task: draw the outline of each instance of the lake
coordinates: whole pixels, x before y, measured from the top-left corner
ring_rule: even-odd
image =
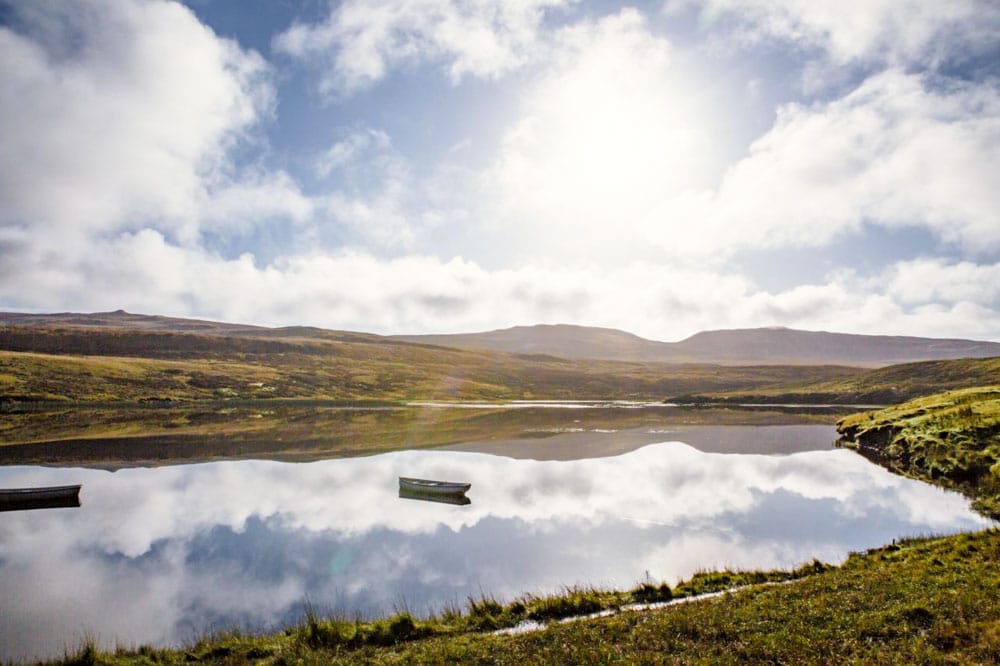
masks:
[[[646,580],[676,582],[706,568],[791,568],[814,559],[840,563],[848,553],[888,543],[894,538],[980,529],[988,525],[960,495],[891,474],[851,451],[831,448],[836,432],[827,425],[574,427],[571,420],[560,429],[507,438],[475,438],[440,448],[299,463],[245,460],[115,470],[14,466],[0,467],[0,488],[83,483],[82,508],[0,513],[0,660],[58,657],[88,635],[105,645],[178,644],[220,628],[272,629],[301,620],[307,609],[368,617],[403,609],[422,615],[487,593],[505,601],[525,593],[551,593],[573,585],[627,588]],[[472,482],[467,506],[416,501],[397,496],[399,475]]]

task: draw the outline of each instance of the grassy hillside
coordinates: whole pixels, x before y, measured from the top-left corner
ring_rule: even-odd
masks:
[[[818,364],[831,362],[864,365],[884,365],[926,360],[988,357],[1000,355],[1000,343],[954,339],[923,338],[908,336],[863,335],[789,329],[781,327],[704,331],[676,343],[677,349],[692,358],[712,358],[721,363],[749,362],[753,359],[769,358],[777,362],[790,362]]]
[[[704,331],[677,342],[662,342],[641,338],[621,330],[571,325],[534,325],[477,333],[436,335],[394,336],[398,340],[428,343],[459,348],[528,353],[542,353],[570,358],[590,358],[650,362],[707,362],[725,364],[832,364],[878,366],[910,361],[1000,356],[1000,343],[968,340],[849,334],[796,330],[778,327],[766,328]]]
[[[789,366],[726,367],[711,365],[658,365],[604,361],[575,361],[545,356],[468,351],[388,341],[374,337],[345,339],[224,337],[199,334],[98,329],[0,329],[0,381],[0,400],[49,400],[104,401],[299,398],[338,400],[497,399],[657,399],[678,392],[763,388],[794,382],[842,379],[858,374],[856,369],[832,366],[809,367]]]
[[[969,340],[847,334],[774,328],[703,331],[678,342],[649,340],[621,330],[567,324],[522,326],[488,332],[444,335],[384,336],[300,326],[277,328],[116,312],[86,314],[68,313],[38,315],[0,312],[0,350],[149,356],[177,344],[210,344],[218,350],[235,350],[233,339],[241,339],[244,350],[278,351],[287,344],[302,350],[319,341],[364,342],[383,344],[420,344],[518,354],[545,355],[579,360],[599,359],[638,363],[700,363],[750,365],[771,365],[780,364],[877,366],[910,361],[1000,356],[1000,343]],[[120,347],[95,351],[94,332],[113,331],[148,334],[146,348],[126,346],[134,340],[126,336],[116,342]],[[63,338],[44,347],[34,336],[37,331],[61,330]],[[177,338],[178,333],[198,337]]]
[[[672,351],[672,344],[645,339],[622,330],[562,324],[552,325],[518,326],[505,329],[479,333],[430,335],[406,335],[392,336],[397,340],[466,349],[476,349],[520,353],[548,354],[566,358],[620,360],[639,362],[675,362],[679,359]]]
[[[676,391],[746,388],[764,389],[792,382],[843,379],[860,371],[845,367],[670,365],[568,360],[546,356],[479,352],[389,341],[377,336],[301,329],[254,329],[220,333],[215,329],[160,330],[164,322],[142,318],[143,328],[69,326],[61,319],[51,327],[9,325],[0,331],[0,372],[0,462],[33,461],[120,462],[182,460],[203,457],[282,456],[310,457],[348,455],[456,442],[477,432],[468,414],[414,430],[411,416],[363,418],[331,409],[347,405],[373,407],[423,400],[486,401],[545,399],[630,399],[656,401]],[[516,435],[507,423],[486,436]],[[707,414],[684,414],[682,422],[703,422]],[[10,445],[43,444],[32,451],[10,449]],[[713,417],[729,422],[729,415],[712,413]]]
[[[983,359],[961,359],[908,363],[859,372],[853,375],[829,380],[794,382],[761,390],[745,389],[675,395],[670,401],[695,404],[716,403],[805,404],[892,404],[939,392],[943,390],[981,386],[995,383],[1000,375],[1000,357]]]
[[[849,416],[838,422],[842,445],[853,448],[898,473],[936,483],[958,490],[976,499],[974,507],[996,519],[1000,519],[1000,385],[945,392],[914,400],[882,410]]]

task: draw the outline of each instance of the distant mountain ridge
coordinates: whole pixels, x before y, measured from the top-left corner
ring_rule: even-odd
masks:
[[[578,359],[584,358],[657,363],[783,364],[834,364],[878,366],[917,361],[1000,356],[1000,343],[959,339],[943,339],[906,336],[885,336],[806,331],[777,327],[704,331],[678,342],[663,342],[646,339],[620,330],[559,324],[554,325],[521,326],[482,333],[439,335],[393,336],[399,340],[462,348],[542,354]]]
[[[590,359],[647,363],[711,363],[729,365],[791,364],[879,366],[916,361],[1000,357],[1000,343],[975,340],[869,335],[806,331],[784,328],[763,328],[704,331],[677,342],[655,341],[615,329],[564,324],[521,326],[479,333],[431,335],[402,335],[390,336],[298,326],[277,328],[150,315],[134,314],[119,310],[115,312],[34,314],[0,312],[0,343],[4,336],[3,327],[40,327],[76,329],[107,328],[174,334],[242,338],[344,341],[395,344],[416,344],[579,359]]]
[[[109,312],[87,313],[57,313],[39,314],[0,312],[0,326],[67,328],[71,329],[108,328],[150,332],[193,334],[223,337],[244,337],[352,340],[386,340],[384,336],[373,334],[331,330],[308,326],[272,327],[216,321],[130,313],[123,310]]]

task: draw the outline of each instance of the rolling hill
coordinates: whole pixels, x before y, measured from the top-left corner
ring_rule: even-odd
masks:
[[[622,399],[662,400],[666,396],[684,393],[735,390],[763,390],[794,383],[830,381],[855,376],[857,368],[829,366],[721,366],[713,364],[672,364],[564,358],[548,355],[451,348],[403,341],[383,336],[300,327],[276,329],[130,314],[118,312],[89,315],[0,315],[0,400],[149,401],[296,399],[341,400]]]
[[[298,326],[278,328],[128,313],[122,310],[88,314],[72,313],[42,314],[0,313],[0,331],[4,349],[19,350],[16,331],[29,334],[33,328],[60,329],[67,335],[92,329],[115,329],[147,333],[151,351],[179,334],[200,336],[203,345],[231,348],[237,343],[210,342],[206,338],[230,338],[268,340],[275,344],[256,346],[278,352],[281,342],[294,345],[298,351],[326,342],[362,342],[376,344],[429,345],[459,349],[490,351],[526,355],[543,355],[568,359],[593,359],[639,363],[706,363],[728,365],[772,365],[776,364],[881,366],[918,361],[1000,357],[1000,343],[974,340],[852,334],[798,330],[778,327],[703,331],[677,342],[664,342],[643,338],[621,330],[563,324],[523,326],[478,333],[390,336]],[[34,351],[57,351],[36,349],[37,340],[30,343]],[[184,338],[189,343],[197,338]]]
[[[531,337],[535,327],[524,329],[523,351],[457,348],[376,335],[302,327],[274,328],[118,313],[32,315],[0,314],[0,445],[80,438],[181,437],[223,436],[242,445],[295,433],[298,440],[343,430],[339,425],[323,421],[324,409],[337,405],[374,406],[411,401],[630,400],[737,405],[741,403],[885,404],[939,391],[995,383],[1000,357],[916,362],[875,369],[841,365],[718,363],[690,363],[555,356]],[[682,344],[657,343],[614,330],[565,327],[536,327],[556,336],[549,338],[581,354],[604,355],[610,348],[623,356],[646,358]],[[704,353],[732,359],[733,351],[719,346],[719,337],[710,333],[684,341]],[[678,412],[678,419],[701,418],[699,409]],[[891,353],[893,338],[879,339]],[[805,334],[805,339],[822,339],[826,334]],[[767,346],[752,353],[767,357]],[[832,336],[848,342],[856,336]]]
[[[805,331],[783,328],[764,328],[704,331],[677,342],[663,342],[646,339],[620,330],[567,325],[522,326],[473,334],[396,336],[392,339],[460,348],[541,354],[580,359],[584,358],[653,363],[714,363],[732,365],[768,364],[823,364],[877,366],[916,361],[1000,357],[1000,343],[957,339],[942,339],[901,336],[884,336]]]

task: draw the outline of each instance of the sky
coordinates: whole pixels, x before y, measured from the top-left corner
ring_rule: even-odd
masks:
[[[628,4],[579,0],[186,0],[0,0],[0,310],[39,312],[116,310],[270,325],[309,325],[386,334],[468,332],[544,322],[616,327],[653,339],[677,340],[701,330],[769,326],[850,332],[1000,340],[1000,3],[996,0],[673,0]]]

